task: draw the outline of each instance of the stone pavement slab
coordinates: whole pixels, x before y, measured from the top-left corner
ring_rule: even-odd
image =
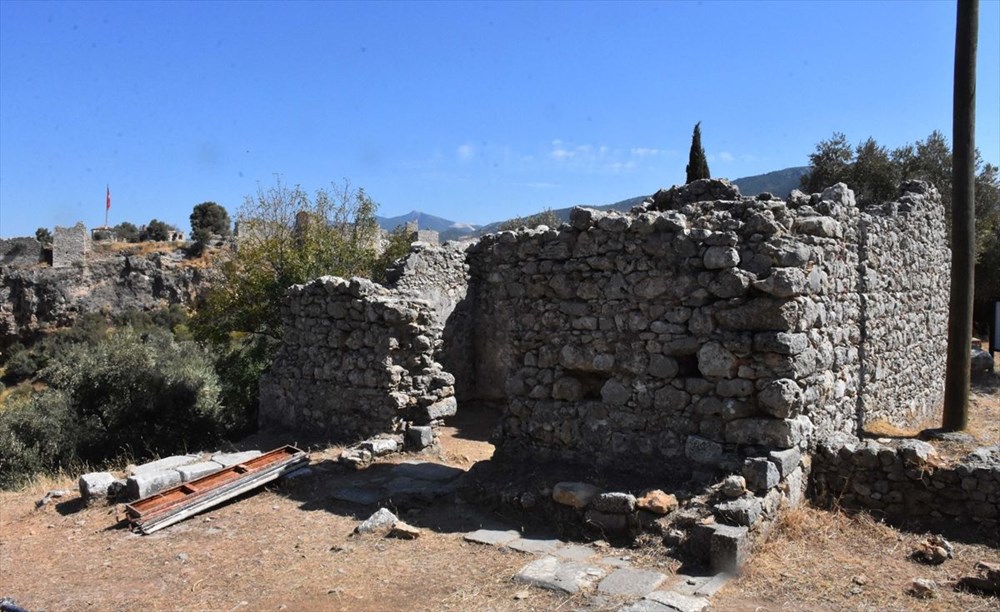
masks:
[[[606,570],[577,562],[560,560],[551,556],[547,556],[535,560],[527,565],[514,576],[515,581],[532,585],[551,590],[561,591],[572,594],[577,592],[582,588],[588,587],[603,576]]]
[[[391,469],[394,476],[429,481],[437,481],[442,482],[452,480],[466,472],[459,468],[428,462],[403,462]]]
[[[334,489],[331,493],[331,497],[336,500],[361,505],[374,505],[381,499],[382,495],[379,489],[365,487],[342,487]]]
[[[219,453],[212,456],[211,460],[221,464],[225,467],[230,467],[244,462],[259,456],[262,454],[260,450],[251,450],[232,453]]]
[[[552,554],[562,559],[577,561],[586,561],[597,555],[596,550],[588,546],[577,544],[568,544],[556,549]]]
[[[519,538],[507,544],[509,548],[523,552],[539,554],[548,554],[563,546],[563,542],[555,539],[545,539]]]
[[[511,530],[506,531],[486,529],[478,529],[480,530],[465,534],[464,539],[472,542],[490,545],[495,545],[502,546],[517,539],[521,536],[517,531]]]
[[[200,457],[196,455],[179,455],[164,458],[133,467],[129,471],[129,475],[143,475],[156,473],[200,461]]]
[[[677,612],[677,609],[651,600],[644,599],[625,607],[620,608],[618,612]]]
[[[682,594],[674,591],[655,591],[646,595],[645,599],[650,600],[662,604],[679,612],[699,612],[709,605],[708,599],[706,598]]]
[[[625,596],[639,598],[644,596],[655,590],[668,576],[654,571],[629,568],[616,569],[598,584],[598,591],[612,595]]]

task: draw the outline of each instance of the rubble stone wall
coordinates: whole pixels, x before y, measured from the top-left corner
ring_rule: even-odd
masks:
[[[260,420],[262,427],[277,426],[340,440],[352,440],[379,433],[402,432],[409,423],[426,424],[455,413],[454,380],[433,358],[442,341],[428,333],[436,328],[435,312],[428,302],[402,296],[367,280],[324,277],[290,289],[282,311],[284,326],[283,346],[260,381]]]
[[[38,240],[32,237],[17,237],[8,239],[0,239],[0,265],[4,266],[25,267],[32,266],[44,261],[42,245]]]
[[[58,226],[54,227],[53,242],[53,267],[64,267],[85,262],[86,255],[89,249],[89,233],[83,223],[81,222],[67,228]]]
[[[575,209],[568,226],[489,235],[469,250],[476,335],[472,362],[477,371],[474,396],[504,399],[507,408],[497,442],[499,454],[655,469],[689,464],[738,468],[743,457],[762,454],[763,450],[807,446],[811,432],[855,432],[867,408],[894,422],[929,409],[939,396],[943,371],[942,355],[933,354],[947,309],[939,294],[946,291],[947,254],[938,195],[923,184],[908,184],[899,204],[862,213],[844,184],[812,196],[798,193],[786,203],[769,197],[741,198],[735,188],[723,181],[703,181],[661,192],[629,214]],[[862,285],[858,271],[888,268],[881,283]],[[900,283],[908,277],[918,278],[913,290]],[[901,379],[910,392],[891,389]],[[862,380],[862,370],[880,373]],[[929,346],[915,346],[933,335]],[[875,394],[859,400],[858,392]]]
[[[1000,447],[981,448],[971,453],[960,462],[950,464],[939,461],[931,444],[915,440],[879,441],[836,436],[820,443],[812,461],[811,493],[816,500],[827,505],[837,505],[851,509],[867,509],[896,520],[948,520],[971,521],[988,526],[997,525],[1000,520]]]

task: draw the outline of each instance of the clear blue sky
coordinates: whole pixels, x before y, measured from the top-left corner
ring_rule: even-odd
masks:
[[[416,209],[458,221],[484,223],[551,207],[608,203],[682,182],[692,126],[700,120],[713,175],[735,178],[807,163],[816,143],[837,130],[855,143],[871,135],[889,147],[924,138],[935,128],[950,136],[955,3],[921,2],[416,3],[3,2],[0,6],[0,236],[31,235],[38,226],[103,223],[106,183],[112,191],[111,223],[159,218],[188,230],[191,207],[210,199],[234,212],[258,183],[271,184],[276,173],[310,191],[346,177],[380,203],[380,214],[391,217]],[[985,0],[981,3],[977,143],[988,162],[1000,160],[1000,2]]]

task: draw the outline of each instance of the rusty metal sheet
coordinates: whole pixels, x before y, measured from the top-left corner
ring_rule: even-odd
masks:
[[[173,524],[280,477],[307,464],[310,459],[304,451],[289,445],[271,451],[219,471],[163,491],[126,505],[126,513],[133,526],[145,535]]]

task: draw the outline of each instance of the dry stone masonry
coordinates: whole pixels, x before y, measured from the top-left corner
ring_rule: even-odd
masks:
[[[567,225],[489,235],[467,249],[419,245],[397,271],[394,288],[386,289],[358,280],[322,279],[290,291],[285,312],[285,347],[262,382],[261,423],[359,437],[431,422],[455,411],[456,399],[500,402],[505,412],[497,439],[498,457],[562,460],[652,472],[741,471],[744,459],[786,449],[807,449],[817,436],[855,432],[874,418],[901,425],[926,415],[941,398],[949,259],[939,194],[924,182],[905,183],[896,202],[861,210],[843,183],[811,196],[795,191],[786,203],[767,194],[748,199],[727,181],[705,180],[661,191],[627,214],[575,208]]]

